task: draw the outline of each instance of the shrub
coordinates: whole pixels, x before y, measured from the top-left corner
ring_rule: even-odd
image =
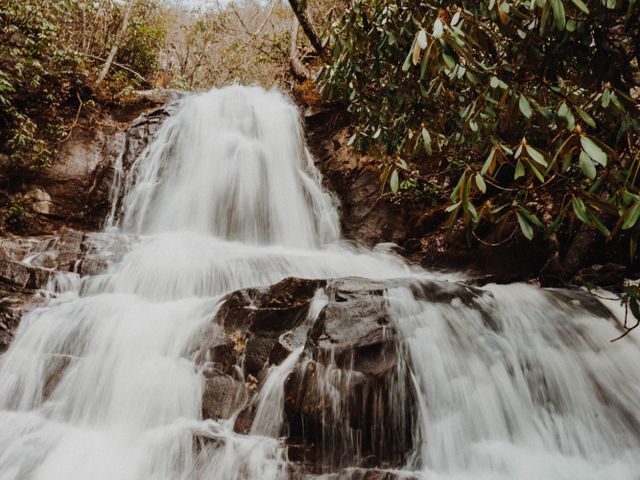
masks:
[[[0,153],[10,155],[14,168],[33,170],[48,166],[55,155],[55,141],[60,138],[63,132],[60,116],[60,107],[73,96],[79,76],[79,57],[58,46],[59,28],[55,22],[57,15],[63,14],[64,5],[35,0],[5,2],[0,12],[0,97]]]
[[[32,212],[27,198],[20,195],[14,195],[9,201],[7,209],[4,216],[4,223],[8,230],[19,233],[24,230],[28,221],[32,217]]]
[[[352,140],[359,148],[392,156],[383,166],[382,177],[394,192],[415,168],[410,162],[425,158],[455,177],[449,195],[450,226],[462,219],[469,235],[482,223],[514,224],[528,240],[539,234],[549,235],[580,222],[591,225],[609,239],[621,232],[628,233],[630,257],[635,257],[640,229],[640,193],[638,189],[640,112],[631,92],[640,84],[638,65],[640,54],[640,3],[633,0],[549,0],[425,1],[358,0],[331,28],[326,37],[334,59],[320,72],[319,81],[325,97],[346,103],[357,123]]]

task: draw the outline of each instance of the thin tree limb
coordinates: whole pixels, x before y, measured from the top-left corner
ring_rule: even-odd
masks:
[[[151,85],[151,82],[139,73],[127,66],[114,61],[113,60],[112,65],[127,71],[131,73],[144,82]],[[106,59],[92,54],[77,51],[73,51],[73,53],[93,59],[103,62],[106,62]]]
[[[243,19],[235,7],[234,3],[230,3],[230,6],[232,10],[240,22],[245,31],[250,35],[253,35],[246,24],[245,23]]]
[[[288,0],[291,6],[294,14],[308,39],[315,51],[320,55],[324,55],[324,48],[307,15],[306,10],[302,8],[302,6],[298,0]]]
[[[308,70],[299,58],[297,47],[297,43],[299,24],[298,18],[295,15],[292,19],[290,30],[290,47],[289,58],[291,67],[294,74],[297,78],[304,80],[310,78],[310,74]]]
[[[126,33],[128,27],[130,14],[135,0],[130,0],[126,3],[122,20],[114,42],[105,62],[96,82],[96,86],[104,81],[113,62],[122,41]]]
[[[84,103],[79,93],[80,92],[76,92],[76,96],[78,100],[79,104],[78,108],[76,112],[75,117],[65,136],[57,144],[61,144],[67,141],[70,137],[74,129],[78,122]]]
[[[271,16],[275,6],[276,2],[276,0],[272,0],[271,3],[269,10],[261,25],[256,29],[255,36],[258,36],[266,25]]]

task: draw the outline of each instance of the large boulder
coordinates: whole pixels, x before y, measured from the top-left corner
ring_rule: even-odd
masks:
[[[54,233],[64,227],[85,230],[95,230],[101,228],[111,205],[113,184],[118,165],[122,165],[122,173],[126,174],[129,167],[154,137],[164,120],[173,113],[177,105],[175,101],[181,94],[172,90],[151,90],[136,93],[128,103],[103,111],[99,117],[92,116],[88,117],[80,116],[69,135],[59,146],[58,154],[50,167],[28,178],[14,178],[7,174],[10,161],[9,157],[0,157],[0,198],[6,204],[0,205],[0,216],[5,214],[2,210],[8,206],[9,198],[17,192],[21,192],[29,212],[22,230],[26,234]]]
[[[346,467],[401,467],[416,442],[415,395],[410,378],[410,369],[387,308],[384,291],[395,284],[356,278],[313,280],[288,278],[270,287],[244,289],[225,296],[213,321],[201,335],[193,356],[203,370],[205,382],[203,405],[203,418],[235,418],[235,430],[240,433],[249,433],[257,411],[256,394],[263,387],[270,368],[281,363],[301,348],[302,352],[284,383],[284,419],[280,434],[286,438],[289,458],[303,472],[316,474],[339,471]],[[382,474],[357,478],[388,478]]]
[[[251,426],[254,405],[249,401],[260,381],[264,379],[269,366],[280,363],[299,346],[306,342],[306,332],[309,328],[308,315],[316,290],[327,282],[290,278],[268,288],[252,288],[236,291],[226,296],[212,322],[202,334],[192,354],[203,370],[205,379],[205,392],[203,400],[203,418],[228,418],[234,413],[244,409],[237,419],[237,429],[245,434]]]
[[[326,289],[327,301],[308,333],[304,357],[285,384],[285,407],[290,457],[307,465],[308,470],[315,472],[330,472],[343,467],[403,466],[407,456],[413,450],[416,401],[409,374],[410,370],[389,314],[384,296],[385,283],[359,279],[342,279],[330,282]]]
[[[24,237],[20,236],[12,236],[0,237],[0,354],[7,349],[20,320],[27,309],[37,305],[45,299],[40,291],[47,291],[51,294],[58,290],[69,288],[82,276],[98,274],[124,255],[129,244],[129,237],[121,234],[86,233],[65,228],[59,234]]]

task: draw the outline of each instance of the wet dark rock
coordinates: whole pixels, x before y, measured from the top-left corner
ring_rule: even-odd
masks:
[[[48,399],[54,391],[62,379],[65,371],[70,366],[71,360],[66,356],[60,355],[58,356],[52,356],[46,364],[45,379],[42,394],[44,400]]]
[[[322,173],[324,181],[329,189],[336,194],[340,201],[342,226],[345,237],[370,246],[382,242],[402,243],[418,218],[418,211],[409,207],[396,205],[385,199],[380,198],[380,190],[379,173],[376,159],[356,152],[347,142],[351,134],[348,130],[349,118],[344,111],[337,109],[323,109],[313,114],[307,115],[305,119],[305,129],[309,146],[315,157],[316,165]]]
[[[213,369],[204,370],[205,386],[202,408],[203,412],[203,418],[224,419],[228,419],[237,410],[237,406],[244,404],[247,400],[248,392],[243,383],[227,375]]]
[[[91,181],[87,194],[90,201],[86,203],[83,210],[86,218],[100,221],[92,226],[94,228],[101,227],[111,205],[111,191],[115,176],[118,157],[121,157],[122,168],[125,175],[135,160],[143,151],[146,146],[153,140],[164,120],[174,113],[177,107],[174,103],[145,111],[134,119],[128,126],[126,130],[118,133],[113,142],[118,146],[107,154],[103,154],[101,160],[96,166],[94,170],[88,177]],[[115,199],[119,208],[122,198]]]
[[[341,472],[321,476],[322,480],[417,480],[419,477],[408,472],[391,471],[387,470],[371,469],[351,469]],[[311,476],[306,479],[312,479],[315,477]]]
[[[598,316],[604,319],[609,320],[615,318],[609,309],[595,296],[584,290],[550,289],[544,291],[550,302],[560,310],[572,309],[577,316],[586,310],[592,315]]]
[[[258,379],[264,380],[267,368],[271,365],[281,363],[293,350],[306,342],[307,319],[310,306],[316,291],[325,281],[295,279],[291,278],[267,288],[243,289],[227,295],[213,321],[203,333],[192,355],[205,373],[205,391],[203,401],[203,418],[228,418],[230,413],[246,408],[238,417],[237,430],[246,434],[251,425],[254,405],[250,404],[249,399],[257,389]],[[213,408],[221,395],[224,406]],[[231,390],[232,394],[217,392],[221,385],[224,391]]]
[[[601,287],[609,290],[620,291],[624,288],[624,282],[627,271],[627,266],[613,263],[608,263],[603,265],[598,264],[588,267],[580,269],[574,278],[573,283],[580,285],[591,285]]]
[[[256,394],[263,387],[269,367],[282,363],[297,347],[302,347],[302,354],[284,382],[284,424],[281,430],[291,465],[290,479],[325,474],[334,479],[389,479],[412,478],[409,472],[398,473],[421,440],[418,430],[416,393],[410,377],[412,366],[391,317],[386,293],[389,289],[404,288],[417,299],[432,303],[452,304],[459,303],[477,311],[490,328],[501,329],[491,312],[491,292],[462,282],[406,279],[378,280],[350,277],[324,280],[286,279],[270,287],[241,289],[226,296],[193,355],[204,372],[205,388],[203,403],[203,418],[226,419],[235,415],[235,431],[243,435],[250,431],[256,410]],[[586,310],[610,319],[612,315],[599,301],[585,291],[545,290],[548,299],[562,311],[574,308],[578,312]],[[572,327],[566,334],[581,336],[580,332]]]
[[[290,479],[325,474],[334,479],[382,479],[411,478],[410,474],[399,474],[394,470],[404,466],[420,439],[420,432],[416,430],[417,403],[408,356],[392,322],[385,294],[388,289],[404,287],[417,299],[432,303],[449,304],[459,302],[478,311],[490,327],[499,329],[491,315],[490,292],[464,283],[431,280],[399,279],[380,281],[352,277],[323,280],[286,279],[271,287],[243,289],[227,295],[194,354],[197,362],[205,370],[204,418],[228,418],[236,413],[235,431],[243,435],[250,431],[256,409],[255,393],[263,386],[270,366],[280,364],[296,347],[303,346],[303,351],[295,366],[284,382],[284,423],[281,433],[284,437],[291,468]],[[578,313],[584,309],[611,319],[610,312],[594,297],[582,291],[546,290],[549,300],[561,309],[575,308]],[[317,315],[309,317],[314,299],[319,302],[313,310]],[[581,336],[574,327],[568,334]]]
[[[9,259],[0,259],[0,280],[11,285],[27,289],[38,289],[45,286],[53,273],[53,270],[30,265]]]
[[[264,382],[269,366],[280,364],[297,346],[305,348],[298,363],[285,382],[285,424],[283,429],[290,458],[306,472],[332,472],[347,467],[401,466],[413,446],[414,432],[415,399],[408,375],[409,367],[388,312],[384,293],[387,288],[411,284],[409,280],[385,282],[354,278],[315,280],[290,278],[270,287],[245,289],[227,295],[193,355],[205,373],[205,391],[203,401],[203,418],[226,418],[238,411],[235,428],[240,434],[250,431],[256,406],[254,396]],[[310,309],[315,298],[321,303],[317,317],[310,318]]]
[[[44,297],[37,291],[54,288],[55,280],[72,279],[82,275],[90,275],[100,273],[125,253],[129,244],[129,237],[121,235],[113,236],[94,233],[87,233],[66,229],[56,235],[46,235],[26,237],[16,236],[0,237],[0,353],[6,350],[25,311],[43,301]]]
[[[25,227],[25,233],[30,235],[54,233],[64,227],[88,231],[100,229],[109,210],[112,184],[114,179],[116,160],[121,156],[125,171],[155,136],[162,123],[176,108],[174,101],[180,96],[177,92],[170,90],[151,90],[137,93],[130,102],[102,115],[98,120],[81,117],[68,138],[61,145],[57,156],[51,166],[30,179],[15,179],[4,176],[0,161],[0,199],[16,192],[22,192],[30,207],[32,214]],[[7,205],[0,205],[0,211]]]
[[[409,369],[383,296],[385,289],[394,286],[394,282],[379,282],[355,278],[332,280],[325,288],[328,300],[309,332],[303,358],[285,383],[285,412],[288,423],[289,436],[288,441],[310,470],[319,473],[347,466],[370,467],[385,465],[401,466],[413,446],[413,434],[415,399],[408,375]],[[399,280],[396,285],[404,285],[405,281]]]
[[[32,289],[40,289],[45,287],[47,283],[56,272],[72,272],[84,275],[98,274],[123,255],[127,250],[130,238],[124,235],[112,235],[97,233],[84,233],[80,231],[65,229],[58,234],[27,237],[14,236],[0,237],[0,279],[10,284]]]
[[[18,326],[23,313],[32,296],[32,292],[28,290],[0,281],[0,354],[4,352],[9,346],[13,338],[14,333]]]

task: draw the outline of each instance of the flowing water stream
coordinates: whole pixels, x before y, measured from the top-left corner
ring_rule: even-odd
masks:
[[[381,249],[373,251],[341,242],[336,203],[324,189],[304,144],[297,108],[281,94],[252,87],[236,86],[184,98],[127,175],[116,178],[114,205],[105,233],[115,242],[129,245],[125,254],[100,275],[59,283],[53,299],[24,316],[14,341],[0,363],[0,480],[92,480],[281,479],[293,477],[282,440],[284,381],[302,357],[301,347],[271,369],[254,398],[255,416],[248,435],[234,433],[232,420],[202,419],[203,374],[189,352],[220,307],[222,295],[241,288],[270,285],[286,277],[323,278],[358,276],[372,279],[457,280],[455,276],[424,271]],[[454,480],[640,480],[640,349],[634,338],[610,344],[617,327],[567,293],[562,297],[526,285],[488,286],[475,309],[460,300],[432,303],[401,286],[387,290],[385,298],[407,355],[417,395],[418,423],[412,427],[418,444],[398,476]],[[308,315],[317,317],[327,299],[318,295]],[[209,439],[194,449],[194,438]]]

